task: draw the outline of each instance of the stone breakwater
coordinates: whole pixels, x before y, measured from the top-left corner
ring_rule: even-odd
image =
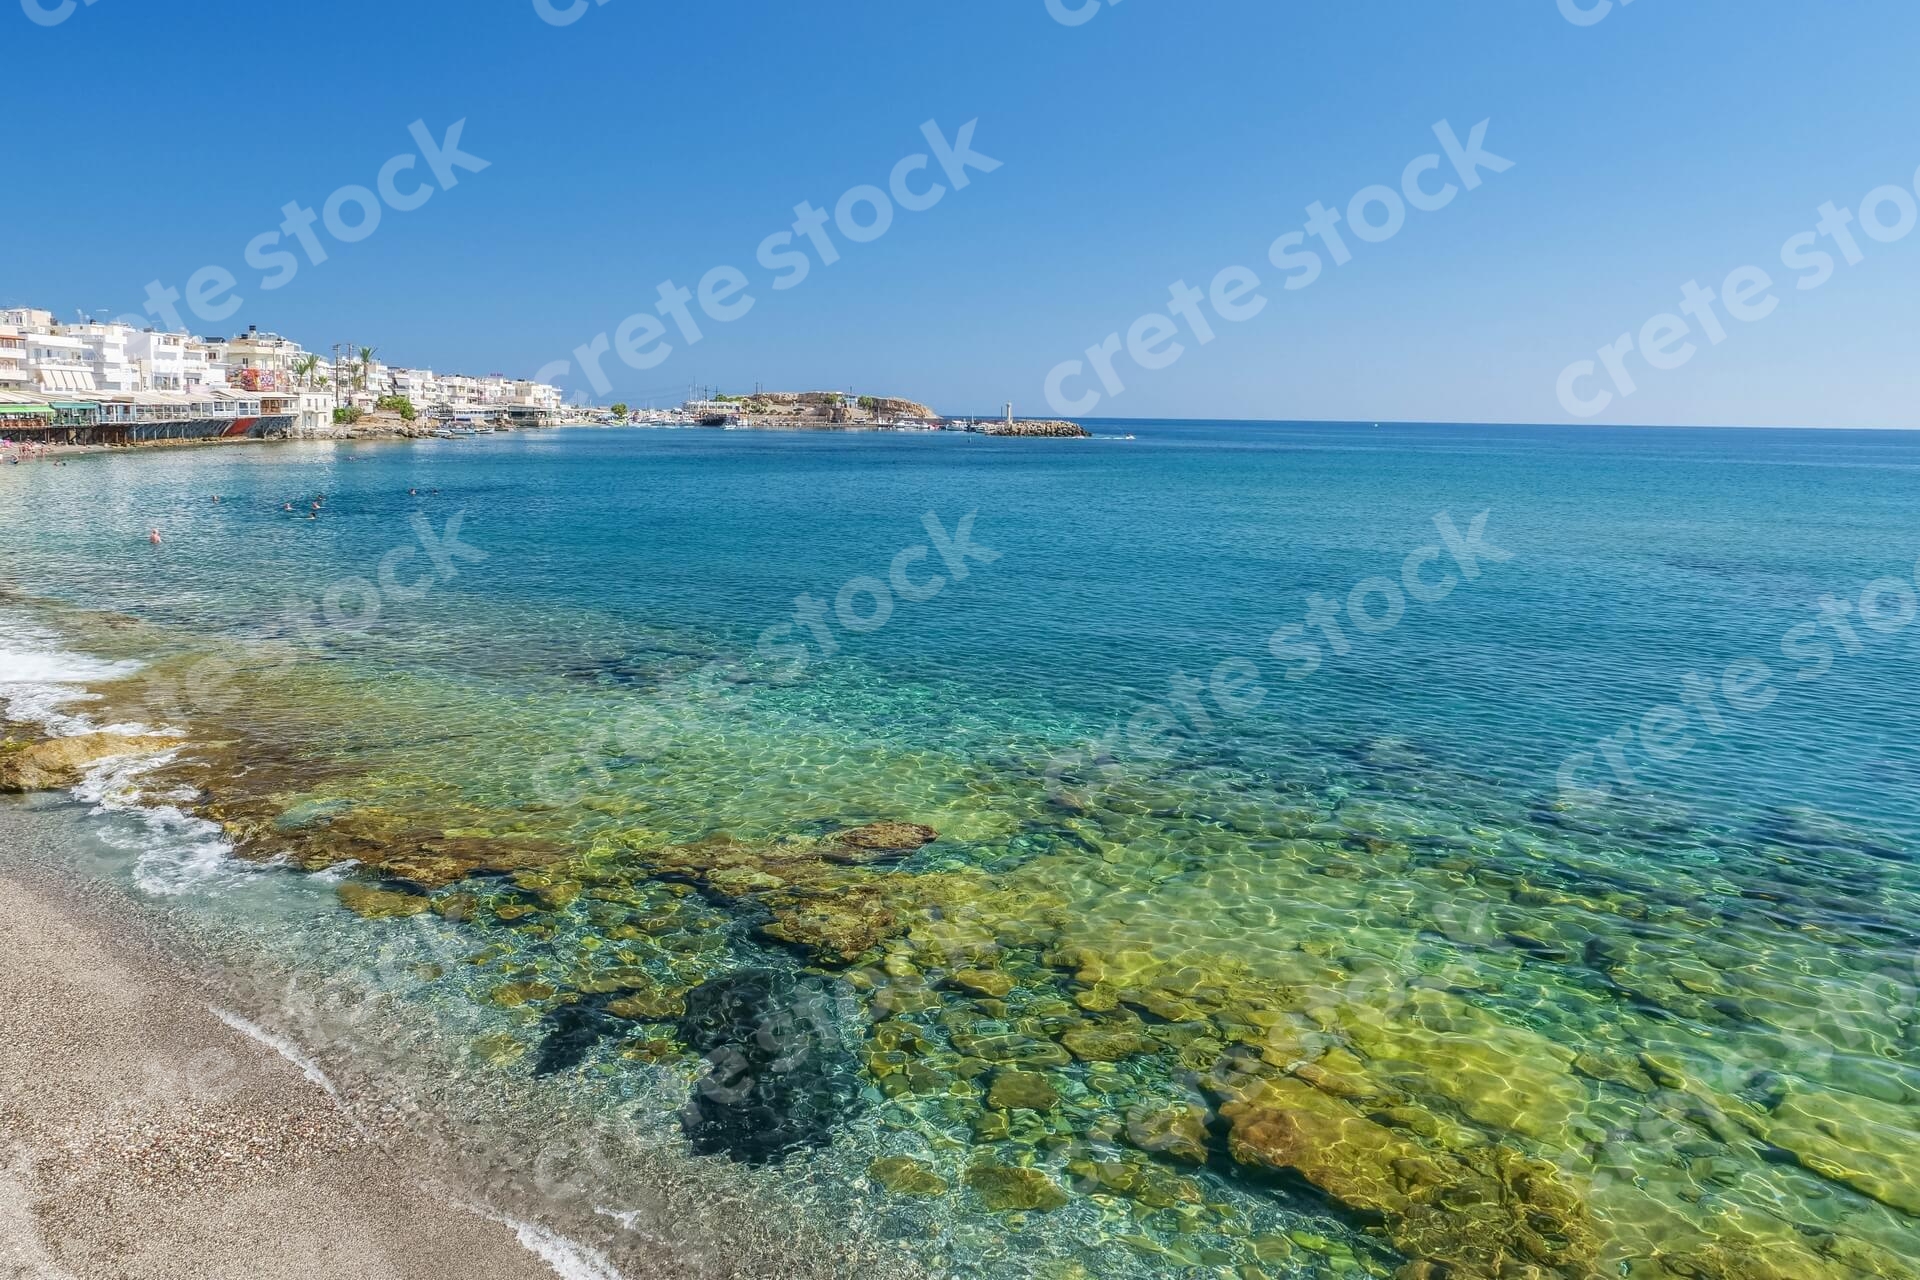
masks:
[[[1002,422],[991,424],[985,428],[985,435],[1000,436],[1058,438],[1090,438],[1092,434],[1076,423],[1058,420],[1024,420],[1011,423]]]

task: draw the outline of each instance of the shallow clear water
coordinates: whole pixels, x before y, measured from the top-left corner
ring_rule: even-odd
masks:
[[[113,875],[210,920],[248,926],[292,968],[382,974],[381,949],[462,955],[400,985],[411,1012],[472,1051],[463,1070],[531,1115],[556,1090],[621,1117],[675,1170],[712,1168],[900,1247],[930,1270],[970,1276],[1387,1274],[1409,1257],[1492,1268],[1464,1236],[1553,1274],[1891,1276],[1920,1251],[1920,1026],[1915,1017],[1920,751],[1910,712],[1920,632],[1906,612],[1920,554],[1920,438],[1852,433],[1128,424],[1137,441],[572,431],[405,445],[293,445],[91,457],[0,471],[0,689],[16,718],[177,729],[179,746],[96,769],[80,792]],[[688,1154],[678,1112],[702,1068],[676,1012],[700,982],[748,969],[824,972],[835,995],[810,1050],[852,1089],[830,1134],[770,1166]],[[940,838],[903,860],[847,861],[832,834],[878,820],[924,824]],[[914,554],[973,514],[975,558]],[[1463,538],[1483,511],[1485,550],[1454,555],[1435,517]],[[1198,1114],[1196,1144],[1154,1137],[1156,1123]],[[1058,1208],[995,1209],[1009,1182]],[[1768,665],[1764,687],[1723,678],[1741,659]],[[577,1059],[559,1050],[574,1019],[595,1031]],[[897,564],[890,617],[863,630]],[[788,629],[803,593],[826,620]],[[1039,1075],[1044,1106],[1005,1105]],[[1334,624],[1308,620],[1313,595],[1342,610]],[[1823,596],[1854,606],[1821,624]]]

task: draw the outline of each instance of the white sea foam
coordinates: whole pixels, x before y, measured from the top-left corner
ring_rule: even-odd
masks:
[[[128,677],[141,669],[141,663],[130,661],[113,662],[66,650],[52,632],[9,611],[0,611],[0,704],[9,720],[39,725],[56,737],[93,731],[96,727],[86,716],[69,710],[75,704],[98,700],[82,686]]]
[[[337,1096],[337,1090],[318,1065],[304,1055],[290,1042],[233,1013],[208,1005],[209,1011],[230,1027],[272,1049],[283,1058],[301,1070],[306,1079],[332,1096]]]
[[[109,662],[72,654],[46,652],[0,644],[0,704],[9,720],[41,726],[56,737],[95,731],[98,726],[75,706],[97,701],[98,697],[81,685],[125,678],[141,669],[136,662]]]
[[[614,1210],[601,1206],[596,1206],[595,1213],[617,1222],[622,1227],[623,1231],[637,1235],[649,1241],[665,1245],[669,1243],[666,1238],[641,1226],[643,1215],[640,1210]]]
[[[562,1280],[626,1280],[603,1254],[543,1227],[472,1205],[465,1205],[469,1211],[514,1230],[519,1243],[547,1263]]]
[[[253,869],[231,858],[232,849],[218,825],[195,816],[184,808],[196,798],[191,791],[149,789],[146,778],[155,770],[178,757],[179,747],[104,758],[89,767],[72,793],[97,816],[109,818],[96,832],[107,845],[133,855],[133,881],[144,891],[161,896],[200,892],[246,877]],[[179,729],[133,723],[100,724],[83,709],[100,698],[85,686],[129,677],[143,668],[138,661],[110,661],[66,650],[53,632],[11,611],[0,610],[0,708],[8,719],[38,726],[53,738],[107,731],[132,736],[184,737]]]
[[[163,896],[213,892],[239,883],[260,872],[258,867],[232,858],[233,848],[218,825],[179,807],[195,798],[191,791],[149,789],[146,776],[177,759],[180,747],[158,752],[112,757],[93,763],[72,794],[92,807],[91,814],[111,819],[100,826],[97,834],[107,844],[133,855],[132,875],[136,886],[146,893]]]

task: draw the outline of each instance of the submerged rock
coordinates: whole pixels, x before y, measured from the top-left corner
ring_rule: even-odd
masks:
[[[1920,1215],[1920,1145],[1913,1136],[1920,1127],[1920,1108],[1893,1105],[1852,1094],[1822,1093],[1801,1089],[1786,1093],[1767,1119],[1753,1124],[1765,1141],[1791,1154],[1803,1167],[1907,1214]]]
[[[1085,1062],[1117,1062],[1134,1056],[1157,1053],[1161,1046],[1149,1036],[1132,1027],[1085,1026],[1070,1029],[1060,1037],[1061,1043],[1079,1060]]]
[[[1068,1171],[1080,1189],[1088,1193],[1105,1193],[1125,1196],[1151,1208],[1172,1208],[1183,1204],[1196,1205],[1202,1203],[1205,1197],[1199,1184],[1148,1161],[1140,1160],[1082,1158],[1069,1162]]]
[[[1344,1208],[1382,1220],[1389,1238],[1415,1265],[1430,1264],[1428,1275],[1479,1277],[1538,1274],[1583,1277],[1596,1274],[1600,1241],[1584,1207],[1553,1166],[1497,1145],[1460,1153],[1431,1150],[1415,1139],[1374,1122],[1353,1105],[1293,1078],[1248,1080],[1233,1088],[1221,1114],[1233,1124],[1230,1143],[1233,1158],[1244,1166],[1296,1172]]]
[[[1209,1145],[1208,1114],[1204,1108],[1188,1103],[1176,1103],[1159,1106],[1143,1105],[1130,1112],[1124,1132],[1127,1141],[1141,1150],[1176,1162],[1199,1165],[1207,1163],[1210,1157]]]
[[[1004,1166],[996,1164],[982,1164],[969,1168],[965,1181],[979,1196],[988,1209],[996,1211],[1051,1211],[1065,1206],[1070,1201],[1068,1193],[1043,1172],[1030,1168]]]
[[[914,874],[877,864],[935,837],[933,829],[904,823],[881,823],[841,833],[825,842],[798,839],[748,845],[723,837],[635,852],[656,877],[688,881],[734,908],[758,915],[763,936],[803,949],[814,963],[838,967],[853,964],[892,939],[919,932],[940,967],[961,968],[992,955],[1001,946],[993,926],[1021,924],[1044,916],[1055,904],[1031,893],[1009,893],[984,874],[969,872]]]
[[[976,994],[991,998],[1002,999],[1012,991],[1014,984],[1011,977],[998,971],[974,969],[962,969],[952,973],[949,978],[953,984]]]
[[[1050,1110],[1058,1103],[1058,1092],[1044,1074],[1005,1068],[995,1074],[987,1099],[989,1106],[1003,1110],[1022,1109],[1043,1112]]]
[[[841,832],[832,837],[826,856],[834,862],[866,863],[911,853],[936,840],[939,834],[932,828],[916,824],[886,821],[874,823]]]
[[[541,1023],[542,1038],[533,1072],[535,1076],[553,1075],[579,1067],[599,1041],[621,1032],[620,1021],[607,1009],[612,997],[596,994],[573,1003],[563,1004],[547,1013]]]
[[[835,1129],[852,1114],[858,1092],[856,1060],[843,1042],[830,989],[820,978],[763,970],[750,970],[710,981],[689,992],[678,1030],[683,1041],[706,1060],[708,1071],[696,1084],[682,1116],[683,1129],[698,1154],[724,1154],[745,1163],[773,1162],[798,1149],[831,1146]]]
[[[134,735],[100,732],[23,744],[10,738],[0,745],[0,793],[19,793],[61,789],[79,784],[87,767],[111,757],[160,751],[182,745],[179,739],[154,735]]]
[[[946,1194],[950,1189],[949,1183],[930,1167],[909,1157],[889,1157],[875,1160],[869,1167],[868,1176],[888,1190],[897,1194],[924,1197],[936,1197]]]
[[[366,919],[389,919],[410,917],[428,912],[432,905],[431,900],[421,895],[385,890],[359,882],[349,881],[341,884],[338,889],[338,896],[345,907]]]

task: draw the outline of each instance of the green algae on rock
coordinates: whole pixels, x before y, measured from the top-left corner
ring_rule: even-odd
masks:
[[[965,1176],[966,1185],[977,1193],[987,1208],[997,1212],[1030,1211],[1050,1212],[1064,1207],[1071,1201],[1067,1191],[1043,1172],[1034,1168],[984,1163],[971,1166]]]
[[[929,1166],[917,1160],[903,1156],[877,1159],[869,1165],[868,1174],[873,1180],[895,1194],[919,1197],[936,1197],[944,1195],[950,1190],[950,1184]]]
[[[342,904],[359,916],[368,919],[389,919],[410,917],[428,912],[431,908],[431,900],[422,895],[384,890],[356,881],[347,881],[340,885],[337,892]]]
[[[1599,1237],[1575,1193],[1562,1183],[1558,1169],[1498,1145],[1459,1153],[1437,1151],[1371,1120],[1351,1104],[1294,1079],[1253,1079],[1236,1084],[1221,1112],[1233,1125],[1230,1145],[1234,1159],[1245,1165],[1296,1172],[1347,1209],[1380,1217],[1396,1247],[1414,1261],[1438,1264],[1466,1276],[1502,1277],[1513,1266],[1544,1267],[1561,1276],[1584,1277],[1598,1272]]]
[[[1003,1069],[995,1074],[987,1096],[988,1106],[1003,1110],[1027,1110],[1041,1112],[1052,1110],[1058,1103],[1060,1095],[1044,1074],[1013,1069]]]

